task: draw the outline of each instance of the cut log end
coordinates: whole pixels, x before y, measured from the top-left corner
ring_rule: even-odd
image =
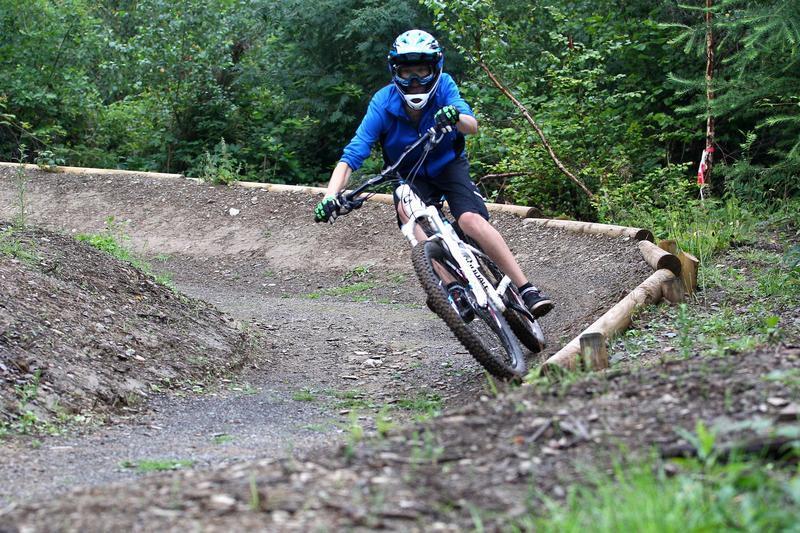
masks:
[[[645,229],[639,229],[636,231],[635,238],[638,241],[645,241],[654,242],[654,237],[653,233],[649,230]]]
[[[580,345],[583,367],[588,370],[599,370],[608,368],[609,364],[606,336],[599,332],[589,332],[580,336]]]
[[[678,277],[673,278],[662,282],[661,288],[663,297],[666,300],[671,304],[676,304],[685,301],[686,293],[682,279]]]
[[[677,276],[680,275],[682,267],[681,260],[673,254],[669,253],[658,246],[649,241],[639,241],[639,248],[645,261],[656,271],[663,269],[667,269]]]

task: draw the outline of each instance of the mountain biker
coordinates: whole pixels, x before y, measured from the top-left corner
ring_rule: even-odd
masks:
[[[465,151],[465,135],[477,133],[478,124],[470,107],[461,97],[458,88],[450,75],[442,71],[443,51],[434,37],[426,32],[415,29],[403,33],[396,38],[389,51],[388,62],[393,81],[373,95],[366,113],[354,137],[344,149],[341,159],[333,170],[324,199],[315,206],[315,220],[319,222],[334,221],[341,208],[336,195],[343,191],[352,172],[358,169],[369,155],[375,142],[380,141],[385,162],[389,165],[398,158],[406,148],[432,127],[445,134],[443,139],[429,155],[409,183],[425,203],[444,197],[460,229],[477,242],[486,253],[506,272],[517,287],[526,305],[534,317],[542,317],[554,307],[553,301],[529,283],[502,236],[488,221],[489,215],[483,198],[469,176],[469,166]],[[447,288],[454,300],[460,302],[463,288],[452,282]],[[409,218],[395,196],[395,204],[400,223],[405,223]],[[405,176],[414,169],[400,167],[400,173]]]

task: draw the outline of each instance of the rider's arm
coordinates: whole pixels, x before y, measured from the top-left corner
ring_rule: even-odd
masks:
[[[372,147],[379,139],[383,126],[388,89],[383,89],[374,95],[370,102],[368,109],[350,143],[344,148],[340,163],[346,163],[352,171],[358,170],[371,152]]]
[[[325,196],[334,196],[345,188],[346,185],[352,172],[351,167],[345,161],[340,161],[336,166],[333,171],[326,191]]]
[[[471,115],[460,113],[458,122],[456,123],[456,127],[458,131],[464,134],[473,134],[477,133],[478,129],[478,123],[475,117]]]
[[[441,86],[440,90],[443,98],[444,105],[453,105],[460,112],[459,120],[456,126],[459,132],[466,134],[475,134],[478,130],[478,123],[471,108],[461,96],[457,86],[455,82],[450,75],[446,73],[442,73],[440,82]]]

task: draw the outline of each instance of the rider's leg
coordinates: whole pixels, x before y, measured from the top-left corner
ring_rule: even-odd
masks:
[[[553,308],[553,301],[528,282],[502,236],[488,221],[489,217],[484,200],[476,186],[469,178],[469,163],[463,155],[447,165],[436,181],[438,187],[443,190],[452,213],[461,229],[480,244],[481,248],[487,253],[510,278],[518,288],[525,304],[534,316],[541,317]]]
[[[406,223],[410,218],[403,207],[402,203],[397,203],[396,208],[399,221],[401,225]],[[419,225],[416,225],[414,229],[414,234],[418,242],[426,241],[427,237],[422,229]]]
[[[462,231],[476,241],[487,255],[510,277],[512,282],[519,288],[529,282],[518,264],[503,237],[487,220],[477,213],[468,212],[463,214],[458,218],[457,222]]]
[[[481,215],[471,212],[466,212],[459,216],[457,222],[462,231],[476,241],[487,255],[509,276],[511,280],[518,288],[525,304],[535,317],[542,317],[554,308],[552,300],[530,284],[518,264],[501,234]]]

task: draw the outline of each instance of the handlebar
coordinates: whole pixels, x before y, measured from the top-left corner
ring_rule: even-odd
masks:
[[[358,196],[369,188],[380,184],[390,180],[397,176],[397,169],[401,164],[407,155],[424,143],[422,158],[436,146],[441,141],[444,136],[445,132],[432,127],[416,141],[411,145],[407,147],[394,164],[384,169],[378,175],[374,176],[350,192],[338,193],[337,198],[346,212],[360,208],[368,197],[367,195]]]

